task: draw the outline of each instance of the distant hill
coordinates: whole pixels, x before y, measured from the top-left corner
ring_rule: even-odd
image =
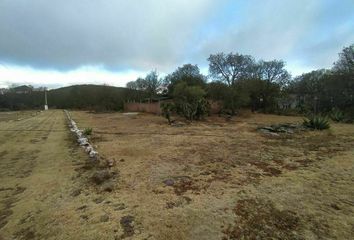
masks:
[[[120,87],[116,87],[99,85],[75,85],[73,86],[66,87],[50,90],[47,92],[49,108],[70,109],[83,109],[99,111],[121,110],[125,101],[130,100],[136,100],[146,97],[143,92]],[[0,109],[16,110],[29,109],[42,109],[44,104],[44,92],[34,91],[33,92],[19,93],[10,91],[0,96]]]

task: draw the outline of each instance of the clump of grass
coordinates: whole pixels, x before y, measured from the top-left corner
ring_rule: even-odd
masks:
[[[303,124],[305,127],[317,130],[323,130],[328,129],[330,128],[330,124],[328,118],[320,115],[313,115],[304,120]]]
[[[83,132],[83,134],[87,136],[92,135],[92,133],[93,129],[91,128],[85,128]]]

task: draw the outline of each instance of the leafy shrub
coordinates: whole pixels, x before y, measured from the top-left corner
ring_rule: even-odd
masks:
[[[209,110],[209,104],[207,100],[203,99],[199,99],[192,102],[178,101],[177,104],[179,112],[182,115],[188,120],[192,121],[195,120],[199,120],[203,118],[204,116],[208,114]]]
[[[83,132],[84,135],[88,136],[92,134],[93,129],[91,128],[85,128]]]
[[[167,103],[162,103],[161,105],[162,115],[167,119],[169,124],[171,124],[171,115],[175,108],[174,104],[173,103],[165,102]]]
[[[304,120],[303,124],[305,127],[317,130],[322,130],[331,128],[330,127],[330,126],[328,118],[323,116],[317,115],[313,115]]]
[[[342,122],[345,118],[345,116],[343,112],[338,109],[334,108],[334,110],[333,108],[330,114],[330,117],[333,121],[338,122]]]
[[[192,121],[193,120],[199,120],[203,118],[208,112],[210,107],[208,102],[205,98],[206,92],[199,86],[188,86],[185,82],[181,82],[176,85],[173,92],[176,110],[177,113],[183,116],[188,120]]]

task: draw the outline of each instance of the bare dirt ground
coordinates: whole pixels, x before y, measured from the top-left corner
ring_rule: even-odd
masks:
[[[73,116],[81,128],[92,127],[94,133],[91,139],[105,160],[114,161],[114,166],[109,170],[116,174],[114,190],[110,193],[104,193],[104,197],[109,203],[106,209],[109,219],[106,223],[121,221],[116,233],[120,238],[137,239],[350,239],[354,233],[354,126],[345,124],[333,124],[330,130],[321,132],[309,131],[292,134],[281,134],[277,137],[268,136],[256,131],[257,127],[277,123],[302,123],[302,118],[258,114],[238,117],[230,121],[214,116],[203,122],[168,126],[162,117],[143,114],[135,116],[125,116],[121,114],[94,114],[74,111]],[[92,204],[85,209],[87,213],[95,210],[96,205]],[[98,193],[102,192],[102,186],[98,185],[92,191]],[[124,234],[120,233],[122,227]]]
[[[91,139],[102,157],[100,166],[91,165],[85,153],[74,143],[62,111],[49,111],[16,120],[6,119],[0,122],[0,239],[215,239],[351,239],[354,231],[354,125],[333,124],[331,130],[319,132],[302,132],[277,136],[269,136],[256,131],[257,127],[274,123],[301,122],[301,118],[257,114],[238,117],[230,121],[215,116],[203,122],[168,126],[162,117],[150,115],[125,116],[119,113],[105,114],[94,114],[83,112],[72,112],[73,118],[81,128],[93,127]],[[112,179],[98,174],[107,171]],[[110,163],[111,167],[105,166],[106,161]]]

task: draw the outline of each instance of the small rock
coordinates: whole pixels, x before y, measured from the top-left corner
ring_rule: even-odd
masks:
[[[173,179],[167,179],[162,182],[167,186],[173,186],[175,182],[174,181]]]
[[[90,145],[86,146],[85,147],[85,152],[87,153],[91,153],[89,152],[93,151],[93,147]]]
[[[268,135],[276,137],[281,136],[277,133],[272,132],[268,133]]]
[[[93,150],[91,152],[90,150],[89,156],[92,158],[96,157],[98,154],[98,152]]]
[[[88,139],[86,138],[81,138],[83,137],[80,138],[77,140],[80,145],[83,146],[87,145],[88,143]]]
[[[115,162],[114,161],[114,160],[109,159],[108,161],[107,159],[107,163],[108,167],[113,167]]]
[[[262,127],[261,130],[267,130],[265,131],[275,132],[276,130],[272,127]]]

